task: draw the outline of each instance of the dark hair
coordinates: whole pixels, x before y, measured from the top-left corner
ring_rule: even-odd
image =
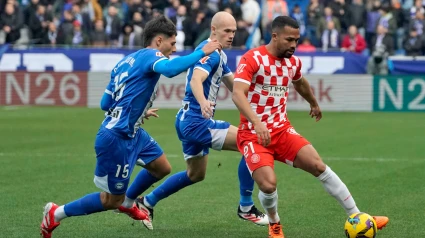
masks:
[[[151,43],[152,41],[157,35],[162,34],[168,37],[170,37],[174,35],[177,35],[176,28],[172,21],[171,21],[164,16],[159,16],[147,22],[142,34],[143,43],[143,47],[148,47]]]
[[[281,30],[286,26],[288,26],[295,29],[299,29],[299,25],[297,21],[294,19],[288,16],[279,16],[275,18],[272,23],[272,32],[279,31],[277,30]]]

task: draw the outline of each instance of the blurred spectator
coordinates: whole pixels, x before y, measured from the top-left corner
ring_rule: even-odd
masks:
[[[180,46],[178,47],[184,48],[184,46],[191,46],[192,44],[192,34],[190,31],[192,22],[191,21],[190,17],[187,16],[187,11],[185,6],[184,5],[180,5],[177,10],[177,12],[176,16],[172,17],[170,20],[176,25],[177,33],[177,34],[182,41]]]
[[[298,22],[299,26],[300,33],[301,37],[304,37],[306,34],[306,23],[304,15],[302,11],[301,10],[300,6],[297,4],[296,4],[293,9],[291,13],[291,17],[293,18]]]
[[[315,52],[316,50],[315,46],[311,44],[310,40],[308,39],[310,38],[305,38],[301,41],[303,42],[297,46],[297,52],[301,52],[308,53]]]
[[[247,23],[248,27],[247,29],[250,34],[254,34],[252,40],[251,47],[255,47],[260,45],[261,35],[259,27],[259,23],[258,25],[256,25],[259,18],[261,14],[261,10],[258,2],[254,0],[242,0],[241,11],[242,9],[242,20],[243,20]],[[283,0],[279,1],[283,2]],[[277,1],[279,0],[274,0]]]
[[[335,24],[333,21],[329,21],[328,23],[327,21],[327,29],[323,32],[321,40],[322,44],[322,50],[324,51],[340,49],[339,48],[340,39],[339,41],[340,36],[338,31],[335,28]]]
[[[224,11],[226,8],[230,8],[233,16],[234,16],[236,20],[237,20],[241,19],[242,15],[240,4],[238,0],[228,0],[226,1],[220,1],[219,7],[220,11]]]
[[[123,27],[122,33],[120,35],[118,41],[118,47],[123,47],[123,46],[131,49],[135,47],[140,47],[142,46],[142,42],[141,37],[138,37],[135,33],[133,29],[133,26],[129,24],[125,24]]]
[[[271,24],[275,17],[282,15],[288,16],[289,12],[287,4],[285,0],[262,0],[262,9],[259,9],[262,13],[261,25],[263,29],[264,33],[264,39],[265,43],[269,42],[271,38]],[[254,16],[250,19],[244,17],[245,13],[244,14],[245,9],[243,7],[242,10],[243,19],[250,27],[252,24]],[[250,3],[252,9],[257,8],[254,3]],[[248,33],[252,33],[254,29],[248,27]],[[245,0],[245,4],[248,4],[248,1]],[[255,13],[257,11],[251,10]],[[252,0],[249,2],[253,2]]]
[[[425,12],[425,8],[423,7],[424,5],[422,0],[414,0],[415,3],[414,6],[411,7],[410,12],[410,16],[411,18],[415,18],[416,14],[418,11],[424,14]]]
[[[366,48],[366,43],[363,37],[358,33],[357,28],[357,27],[353,25],[349,27],[348,34],[346,34],[342,42],[341,46],[343,51],[347,51],[357,53],[362,53]]]
[[[32,39],[33,39],[35,44],[43,44],[47,43],[47,34],[49,25],[51,21],[50,17],[46,12],[46,7],[43,5],[39,4],[38,6],[37,4],[37,9],[29,18],[28,26],[32,35]]]
[[[104,24],[103,20],[97,20],[95,23],[95,28],[93,32],[92,31],[90,35],[90,39],[91,41],[93,46],[100,47],[107,46],[109,41],[108,38],[108,37],[104,29]]]
[[[20,33],[20,28],[21,30],[23,23],[23,19],[24,21],[22,14],[20,14],[19,9],[15,9],[15,7],[13,3],[7,3],[5,6],[5,10],[0,16],[0,43],[12,43],[16,41],[20,38],[21,34]]]
[[[411,29],[410,34],[404,41],[404,42],[403,46],[407,56],[417,56],[422,55],[423,42],[421,38],[418,34],[416,30],[415,28]]]
[[[109,2],[107,6],[104,9],[103,13],[104,17],[108,17],[106,16],[110,15],[110,7],[114,7],[116,12],[116,14],[120,20],[124,20],[124,9],[121,2],[118,0],[109,0]]]
[[[415,29],[418,35],[423,35],[424,31],[425,22],[424,17],[424,13],[423,13],[419,11],[416,14],[415,18],[412,18],[410,21],[409,25],[409,29]]]
[[[397,25],[396,20],[393,15],[391,11],[391,7],[388,5],[383,5],[380,10],[380,17],[378,20],[378,25],[380,25],[387,29],[387,34],[391,35],[392,36],[396,33]]]
[[[74,28],[73,24],[74,20],[74,17],[70,11],[66,10],[65,12],[64,10],[64,18],[62,22],[61,22],[59,26],[57,40],[57,44],[66,44],[67,41],[69,44],[69,40],[67,40],[68,37],[73,34],[73,30]]]
[[[166,17],[171,19],[172,18],[176,16],[177,14],[178,7],[181,5],[180,2],[180,0],[172,0],[170,1],[172,5],[171,6],[164,9],[164,16],[166,16]]]
[[[320,44],[317,37],[319,33],[317,33],[320,20],[323,15],[323,5],[318,1],[320,0],[311,0],[309,5],[308,8],[308,13],[307,30],[306,28],[307,33],[307,37],[310,38],[312,44],[316,46],[320,45]]]
[[[91,22],[94,22],[98,20],[102,20],[103,18],[102,8],[101,7],[97,0],[84,0],[83,6],[81,10],[82,13],[87,13]]]
[[[373,47],[372,44],[372,40],[376,34],[376,27],[378,23],[378,20],[380,17],[379,9],[381,8],[381,2],[378,0],[373,0],[373,5],[367,14],[366,34],[365,35],[366,42],[369,47],[369,49],[371,52]]]
[[[249,36],[249,33],[247,29],[247,23],[242,20],[238,20],[237,23],[237,28],[232,44],[232,46],[237,48],[244,49],[246,48],[245,44]]]
[[[350,4],[349,9],[347,13],[347,25],[349,26],[354,25],[357,29],[358,33],[362,36],[365,37],[365,19],[367,19],[367,12],[366,8],[363,3],[363,0],[353,0],[352,4]]]
[[[133,26],[134,30],[136,34],[142,34],[143,29],[146,23],[143,19],[143,17],[141,13],[139,12],[134,12],[133,16],[131,21],[130,21]]]
[[[348,27],[347,20],[348,22],[348,15],[347,17],[348,8],[345,2],[345,0],[332,0],[334,1],[330,1],[328,6],[332,9],[333,16],[334,16],[339,20],[340,28],[337,28],[339,33],[345,33],[345,29],[349,28]],[[336,26],[336,21],[335,24]]]
[[[42,43],[44,44],[53,45],[51,46],[56,45],[57,41],[57,37],[58,35],[56,25],[52,22],[50,22],[48,28],[46,40]]]
[[[333,22],[334,24],[334,26],[337,31],[337,32],[341,32],[341,27],[338,18],[335,17],[334,18],[332,9],[330,7],[326,7],[324,10],[324,16],[321,17],[319,21],[318,28],[317,32],[316,33],[318,38],[321,39],[325,30],[327,27],[329,22]]]
[[[78,21],[80,24],[82,31],[87,34],[93,29],[92,22],[88,13],[83,13],[81,10],[81,9],[80,5],[76,4],[75,4],[73,5],[72,6],[72,12],[74,16],[74,19]]]
[[[105,24],[105,31],[111,43],[111,45],[116,45],[117,43],[118,38],[121,31],[121,19],[119,18],[117,9],[113,6],[109,6],[108,9],[108,13],[104,20]]]
[[[388,74],[388,65],[387,61],[389,56],[394,54],[394,42],[393,37],[386,33],[389,31],[382,25],[378,25],[377,30],[377,34],[372,41],[373,45],[373,50],[371,56],[368,61],[367,68],[367,73],[371,74],[375,74],[384,75]]]

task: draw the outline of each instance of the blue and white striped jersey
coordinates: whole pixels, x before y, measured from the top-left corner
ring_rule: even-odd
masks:
[[[208,74],[207,79],[203,83],[203,87],[205,98],[210,101],[216,102],[222,78],[225,76],[231,75],[232,73],[227,64],[227,58],[226,54],[222,51],[217,50],[210,55],[204,57],[195,64],[195,65],[188,69],[187,74],[186,81],[184,102],[190,102],[190,110],[199,111],[200,114],[200,106],[195,97],[190,86],[190,82],[193,74],[194,69],[198,69],[202,70]],[[204,45],[208,43],[209,39],[204,41],[197,46],[196,50],[201,49]]]

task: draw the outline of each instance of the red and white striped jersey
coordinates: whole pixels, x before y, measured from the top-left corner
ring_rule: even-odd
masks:
[[[245,83],[250,85],[247,97],[252,109],[272,133],[273,128],[282,128],[288,121],[286,111],[286,107],[289,85],[293,81],[298,80],[302,78],[301,69],[302,64],[298,57],[294,56],[290,58],[278,58],[270,54],[264,45],[257,48],[250,50],[243,55],[239,63],[235,77],[235,81]],[[240,130],[248,129],[255,133],[254,129],[251,123],[241,114],[240,117]]]

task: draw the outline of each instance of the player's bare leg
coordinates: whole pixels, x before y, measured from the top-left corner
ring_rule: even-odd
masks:
[[[148,207],[143,203],[143,199],[137,197],[145,191],[156,182],[160,180],[166,176],[171,172],[171,166],[164,153],[162,155],[148,164],[144,164],[143,159],[138,159],[137,164],[144,168],[136,177],[132,184],[127,191],[124,202],[123,202],[122,206],[128,208],[135,206],[141,211],[148,216],[148,219],[141,220],[142,223],[147,229],[152,230],[153,228],[152,222],[153,218],[153,209]]]
[[[246,221],[250,221],[257,225],[265,226],[269,224],[268,217],[264,213],[257,209],[252,200],[253,184],[250,174],[245,161],[243,157],[238,169],[238,173],[240,185],[240,197],[241,195],[240,203],[237,210],[237,213],[240,218]],[[239,151],[237,145],[237,136],[238,128],[232,125],[229,126],[223,145],[222,150]]]
[[[294,167],[299,168],[311,174],[319,179],[322,183],[326,191],[332,196],[339,202],[346,212],[349,217],[351,214],[360,212],[356,205],[356,204],[346,185],[343,183],[336,173],[331,170],[331,168],[326,165],[312,145],[306,145],[300,149],[294,161]],[[382,229],[387,224],[389,220],[387,217],[379,216],[374,216],[378,229]]]
[[[284,236],[279,216],[277,211],[278,207],[278,196],[276,187],[277,185],[277,181],[275,173],[272,167],[268,166],[264,166],[257,169],[253,172],[252,176],[258,186],[260,191],[258,196],[261,203],[267,214],[270,223],[269,226],[269,238],[275,237],[276,238],[283,238]]]

